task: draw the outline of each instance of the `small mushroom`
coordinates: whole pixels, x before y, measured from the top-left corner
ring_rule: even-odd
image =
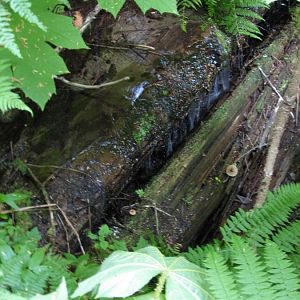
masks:
[[[232,165],[227,166],[226,170],[226,174],[231,177],[235,177],[238,173],[238,169],[236,165],[234,164],[230,164]]]
[[[130,215],[132,216],[136,215],[136,210],[134,209],[130,209],[129,212]]]

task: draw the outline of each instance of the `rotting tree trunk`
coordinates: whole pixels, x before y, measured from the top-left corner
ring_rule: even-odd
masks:
[[[237,178],[242,177],[241,173],[235,178],[229,179],[225,174],[226,166],[241,159],[236,151],[229,151],[232,145],[238,137],[238,129],[245,120],[245,114],[249,113],[248,117],[251,118],[251,112],[255,115],[257,97],[265,87],[262,94],[264,98],[263,109],[267,107],[273,109],[269,102],[272,92],[269,87],[264,85],[264,79],[258,67],[262,67],[267,76],[271,75],[280,59],[284,56],[286,48],[295,37],[291,27],[287,27],[261,54],[255,61],[252,69],[227,100],[195,134],[182,150],[177,153],[147,187],[139,209],[134,217],[128,217],[124,226],[133,231],[127,239],[134,240],[140,236],[147,227],[161,235],[171,244],[179,243],[186,246],[194,240],[213,212],[226,205],[226,201],[232,197],[238,186]],[[259,137],[259,144],[253,145],[253,149],[262,148],[263,137]],[[262,130],[261,135],[268,134],[267,130]],[[252,121],[258,124],[258,119]],[[265,119],[264,126],[268,123]],[[282,81],[287,79],[283,76]],[[248,155],[246,150],[244,156]],[[249,154],[253,151],[250,149]]]

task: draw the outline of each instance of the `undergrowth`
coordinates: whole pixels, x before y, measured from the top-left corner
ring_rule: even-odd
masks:
[[[300,184],[287,185],[268,195],[268,199],[262,208],[249,211],[238,210],[221,229],[223,239],[214,241],[207,245],[190,249],[185,253],[180,253],[153,236],[148,239],[141,238],[136,246],[129,248],[125,241],[116,239],[113,230],[106,225],[102,226],[96,234],[88,234],[94,243],[92,255],[85,254],[78,257],[68,253],[58,255],[53,252],[50,246],[39,247],[40,236],[36,228],[28,230],[16,224],[7,215],[3,215],[0,230],[0,299],[22,300],[26,299],[35,300],[59,299],[64,300],[69,298],[85,299],[129,297],[125,299],[187,299],[283,299],[300,299]],[[7,198],[2,194],[0,201],[14,208],[27,194],[12,193]],[[46,294],[50,296],[35,296],[39,294]]]

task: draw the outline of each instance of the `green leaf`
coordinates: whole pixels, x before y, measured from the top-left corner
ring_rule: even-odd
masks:
[[[15,33],[18,45],[20,46],[23,59],[19,59],[15,57],[11,57],[11,61],[14,67],[13,70],[13,75],[15,79],[15,85],[23,90],[25,94],[39,105],[41,109],[44,109],[46,103],[51,96],[56,90],[53,78],[54,76],[68,73],[68,70],[63,60],[54,50],[51,46],[45,43],[45,35],[40,29],[33,25],[25,22],[20,19],[16,18],[13,25],[16,29]]]
[[[202,275],[203,273],[202,269],[195,265],[189,262],[184,257],[164,257],[160,251],[155,247],[150,246],[135,252],[116,251],[105,260],[102,265],[99,273],[80,283],[71,298],[82,296],[97,287],[97,293],[96,298],[109,297],[107,298],[118,297],[127,297],[135,293],[148,283],[151,279],[159,274],[162,274],[160,282],[164,283],[164,278],[166,281],[166,299],[193,299],[197,300],[210,299],[211,297],[207,292],[207,288]]]
[[[97,297],[126,297],[135,293],[150,281],[154,277],[163,271],[166,267],[163,256],[156,247],[148,247],[143,249],[138,252],[133,252],[117,251],[110,255],[103,263],[100,269],[100,272],[80,283],[71,298],[73,298],[81,296],[89,292],[98,286]]]
[[[28,298],[20,297],[22,296],[15,295],[11,293],[5,289],[0,288],[0,300],[29,300]]]
[[[140,7],[143,12],[144,13],[151,8],[152,8],[159,11],[161,13],[169,13],[178,14],[177,7],[177,1],[173,0],[135,0],[136,4]]]
[[[197,300],[212,299],[213,297],[209,294],[207,284],[204,280],[204,273],[202,269],[194,264],[189,262],[185,258],[181,257],[166,257],[165,260],[168,266],[164,273],[167,274],[166,283],[166,298],[171,300],[172,299],[193,299]]]
[[[103,9],[109,12],[116,18],[117,15],[123,6],[125,2],[125,0],[98,0],[99,6],[100,4],[101,9]]]
[[[34,253],[30,259],[29,263],[28,265],[29,269],[33,271],[39,267],[43,260],[45,256],[45,249],[41,248],[40,248],[35,252]]]
[[[143,295],[135,296],[127,298],[124,299],[127,300],[155,300],[153,299],[158,300],[164,300],[166,299],[165,295],[162,294],[158,297],[160,298],[155,298],[155,293],[151,292],[152,293],[148,293]]]
[[[0,193],[0,202],[6,203],[8,205],[14,209],[18,209],[19,208],[16,203],[17,202],[25,200],[28,200],[30,196],[30,194],[22,192],[14,192],[16,193],[4,194]]]

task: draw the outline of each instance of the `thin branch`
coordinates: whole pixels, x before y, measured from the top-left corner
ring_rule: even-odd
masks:
[[[87,43],[85,44],[93,46],[98,47],[110,49],[123,50],[129,50],[133,48],[135,48],[146,51],[154,51],[156,50],[154,47],[146,45],[132,44],[117,46],[102,44]]]
[[[130,77],[127,76],[117,80],[103,83],[98,85],[88,85],[72,82],[68,80],[63,77],[54,76],[54,78],[59,80],[70,86],[71,86],[83,89],[97,89],[113,85],[119,83],[123,81],[127,81],[130,80]]]
[[[279,103],[276,105],[278,106],[281,101],[284,101],[284,99],[278,90],[272,83],[265,73],[262,69],[261,67],[258,67],[259,70],[263,76],[266,80],[267,82],[276,94],[277,95],[279,99]]]
[[[54,203],[49,205],[47,204],[39,205],[23,207],[22,208],[7,210],[2,210],[1,209],[0,214],[11,214],[17,212],[24,212],[32,210],[37,209],[51,208],[55,208],[56,206],[56,204]]]
[[[72,224],[63,210],[55,203],[51,203],[51,204],[40,205],[23,207],[21,208],[10,210],[6,210],[0,211],[0,214],[7,214],[19,212],[23,212],[32,210],[37,209],[49,208],[50,209],[54,208],[59,211],[65,220],[65,221],[72,230],[74,233],[77,239],[82,253],[85,254],[85,251],[83,247],[81,242],[80,237],[74,226]]]
[[[85,254],[85,251],[81,242],[80,237],[74,226],[72,224],[63,210],[56,204],[57,209],[58,209],[64,218],[66,222],[67,223],[74,233],[77,239],[82,253]]]
[[[82,35],[87,28],[92,22],[96,17],[97,15],[100,11],[101,10],[99,5],[97,4],[93,10],[88,14],[81,28],[80,27],[80,32]]]
[[[42,192],[44,198],[47,205],[49,205],[49,211],[51,227],[51,235],[52,237],[55,236],[56,230],[56,226],[53,212],[51,208],[50,209],[51,202],[49,198],[49,196],[45,188],[44,184],[40,182],[40,181],[35,175],[32,171],[29,166],[27,166],[27,170],[30,175],[36,184],[38,185]]]

